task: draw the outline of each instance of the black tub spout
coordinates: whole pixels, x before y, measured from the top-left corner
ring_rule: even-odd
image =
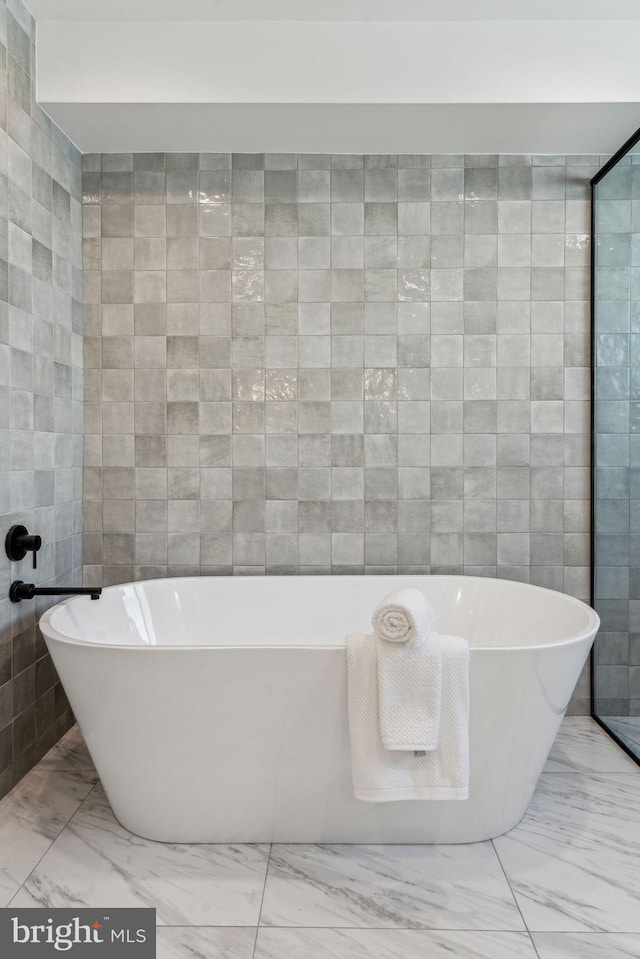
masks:
[[[102,587],[37,587],[32,583],[27,583],[17,580],[10,585],[9,597],[12,603],[17,603],[25,599],[32,599],[38,596],[89,595],[92,600],[99,600],[102,591]]]

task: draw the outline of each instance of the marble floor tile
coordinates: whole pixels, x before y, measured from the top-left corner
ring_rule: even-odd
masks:
[[[534,933],[532,937],[536,946],[540,959],[637,959],[640,955],[640,934],[618,934],[596,933],[591,934],[551,933]]]
[[[252,959],[253,955],[256,935],[256,928],[224,927],[157,926],[157,959]]]
[[[249,926],[257,925],[268,859],[269,845],[240,845],[171,844],[152,842],[133,835],[116,822],[102,789],[99,785],[43,858],[13,901],[14,905],[58,907],[107,904],[124,907],[156,907],[158,925]]]
[[[490,843],[478,843],[469,845],[451,846],[402,845],[274,845],[272,848],[260,924],[270,926],[345,927],[401,927],[423,929],[491,929],[522,930],[524,926],[501,868]]]
[[[579,932],[584,931],[621,932],[640,932],[640,776],[639,772],[601,775],[575,773],[547,774],[542,777],[527,813],[519,825],[493,842],[529,929],[535,931]]]
[[[89,771],[57,771],[43,770],[38,767],[30,772],[0,803],[0,906],[6,906],[94,786],[97,776]]]
[[[544,772],[582,771],[599,773],[618,772],[632,772],[639,767],[634,762],[596,722],[589,717],[572,717],[564,720],[545,766]]]
[[[41,769],[86,769],[93,770],[94,766],[78,726],[76,724],[43,758],[37,766]]]
[[[451,959],[457,957],[468,959],[538,959],[528,934],[524,932],[433,932],[393,929],[360,930],[350,929],[337,930],[321,929],[273,929],[259,928],[254,959]]]

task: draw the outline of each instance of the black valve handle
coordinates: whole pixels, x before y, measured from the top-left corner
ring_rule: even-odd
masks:
[[[5,541],[5,548],[8,558],[13,561],[20,561],[26,556],[27,552],[32,552],[33,556],[33,568],[37,569],[37,552],[41,549],[42,543],[41,536],[30,534],[25,526],[17,524],[9,529]]]

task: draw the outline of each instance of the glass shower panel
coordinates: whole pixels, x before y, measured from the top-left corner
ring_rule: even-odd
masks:
[[[594,178],[593,183],[593,470],[593,602],[603,622],[593,652],[593,715],[628,749],[640,759],[640,130]]]

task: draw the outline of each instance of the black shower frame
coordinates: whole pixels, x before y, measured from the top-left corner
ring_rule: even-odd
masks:
[[[640,127],[635,132],[590,180],[591,204],[591,235],[590,250],[591,272],[590,298],[591,342],[591,516],[590,549],[590,604],[595,606],[595,426],[595,373],[596,369],[595,314],[596,222],[595,189],[597,185],[640,140]],[[605,723],[595,712],[595,643],[590,653],[590,682],[591,718],[640,766],[640,756],[631,750]]]

